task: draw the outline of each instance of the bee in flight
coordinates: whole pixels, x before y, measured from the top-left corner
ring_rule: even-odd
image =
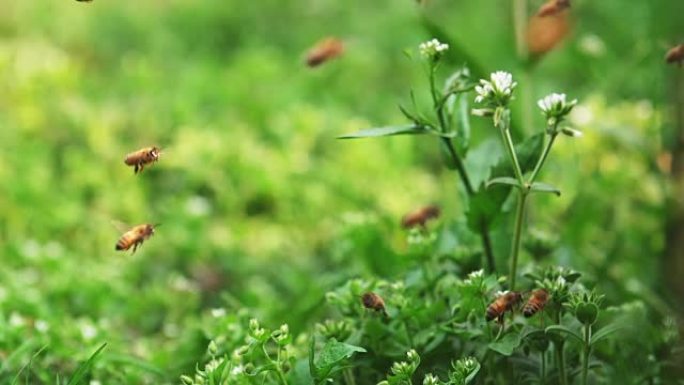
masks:
[[[155,229],[159,224],[154,225],[150,224],[142,224],[133,227],[122,235],[116,243],[115,250],[120,251],[126,251],[133,247],[133,254],[141,244],[155,233]]]
[[[499,323],[503,323],[505,313],[512,310],[515,305],[519,304],[522,300],[522,294],[519,292],[511,291],[507,291],[500,295],[487,307],[486,312],[486,320],[489,321],[496,319]]]
[[[680,44],[670,49],[667,53],[665,58],[667,63],[673,63],[677,62],[680,67],[684,61],[684,44]]]
[[[344,51],[344,43],[339,39],[332,37],[328,37],[315,44],[307,53],[306,64],[310,67],[315,67],[322,64],[327,61],[338,57],[342,55]]]
[[[549,298],[549,293],[544,289],[537,289],[533,290],[528,300],[523,308],[523,315],[527,318],[531,317],[541,310],[543,310]]]
[[[419,226],[425,228],[427,221],[431,219],[438,218],[440,214],[440,208],[434,204],[429,206],[423,207],[407,214],[402,218],[401,222],[402,228],[408,229]]]
[[[159,158],[161,154],[161,150],[157,146],[147,147],[128,154],[125,156],[124,163],[129,166],[134,166],[134,173],[138,174],[137,173],[142,171],[145,165],[150,164],[156,162]]]
[[[537,14],[538,17],[544,17],[553,15],[557,14],[566,9],[571,7],[570,0],[551,0],[541,6],[538,11]]]
[[[380,312],[386,317],[388,317],[388,315],[385,308],[385,304],[383,299],[377,294],[372,292],[367,292],[362,295],[361,299],[364,307],[368,309]]]

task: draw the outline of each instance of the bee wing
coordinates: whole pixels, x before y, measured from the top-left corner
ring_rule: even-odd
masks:
[[[121,221],[115,220],[111,219],[113,220],[110,220],[110,224],[120,233],[124,233],[129,230],[131,226]]]

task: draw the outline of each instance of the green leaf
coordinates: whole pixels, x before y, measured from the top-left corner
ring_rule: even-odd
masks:
[[[590,346],[592,346],[598,342],[606,338],[610,335],[618,331],[624,327],[614,323],[605,326],[591,336],[590,341]]]
[[[392,126],[373,128],[361,130],[351,134],[343,135],[336,138],[341,139],[354,139],[376,137],[382,137],[400,135],[417,135],[430,133],[431,131],[422,126],[412,125],[405,125],[403,126]]]
[[[481,368],[481,366],[479,362],[477,362],[476,366],[468,375],[464,380],[464,384],[466,385],[473,381],[476,375],[477,375]]]
[[[576,332],[562,325],[552,325],[545,329],[546,333],[554,333],[560,335],[566,335],[571,337],[581,344],[585,343],[584,342],[581,336]]]
[[[541,182],[534,182],[530,187],[531,191],[544,192],[556,194],[557,196],[561,196],[561,191],[557,188],[549,184]]]
[[[518,333],[510,333],[503,336],[499,341],[493,342],[488,345],[489,349],[493,350],[505,356],[510,356],[513,352],[521,343],[521,339]]]
[[[355,353],[365,353],[366,351],[364,348],[344,343],[331,339],[326,344],[321,352],[315,365],[316,369],[319,370],[329,368],[343,360],[351,357]]]
[[[491,186],[496,184],[514,186],[520,186],[519,182],[514,178],[512,177],[498,177],[490,180],[486,182],[485,187],[485,188],[489,188]]]
[[[301,359],[296,362],[292,370],[288,374],[288,383],[294,385],[314,385],[314,380],[310,372],[309,362],[305,359]]]
[[[103,350],[106,347],[107,343],[103,343],[90,357],[89,359],[80,365],[68,383],[68,385],[75,385],[80,384],[83,379],[87,373],[91,368],[95,362],[95,361],[99,355]]]

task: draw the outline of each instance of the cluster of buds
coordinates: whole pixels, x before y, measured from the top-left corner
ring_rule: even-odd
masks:
[[[577,103],[577,98],[567,102],[565,94],[552,93],[539,100],[538,105],[546,119],[547,123],[547,132],[550,134],[554,134],[558,132],[558,126],[566,117],[570,113]],[[560,132],[572,137],[581,136],[581,132],[567,127],[560,130]]]
[[[423,381],[423,385],[439,385],[441,382],[438,376],[433,375],[433,374],[430,373],[425,376]]]
[[[323,323],[316,324],[316,330],[323,336],[327,339],[334,339],[338,341],[345,341],[351,335],[352,331],[352,327],[351,323],[347,320],[333,321],[335,320],[327,320]]]
[[[409,382],[418,367],[420,363],[420,358],[415,350],[411,349],[406,353],[407,361],[395,362],[391,368],[391,374],[387,380],[379,382],[378,385],[388,385]]]
[[[259,323],[258,320],[253,318],[249,322],[249,331],[248,329],[249,336],[256,340],[262,340],[266,333],[265,329],[261,328]]]
[[[289,332],[289,328],[287,324],[283,324],[278,329],[274,330],[271,334],[271,338],[280,346],[285,346],[291,342],[291,336]]]
[[[422,57],[428,60],[433,63],[437,62],[441,57],[449,48],[448,44],[439,42],[437,39],[432,39],[419,45],[419,50]]]
[[[452,363],[452,369],[449,373],[450,384],[459,385],[465,385],[472,381],[472,380],[479,370],[480,366],[479,362],[473,357],[466,357],[458,360]]]
[[[480,80],[480,84],[475,87],[477,95],[474,102],[483,104],[488,107],[492,108],[501,107],[506,107],[513,98],[513,90],[517,87],[517,83],[513,81],[512,75],[510,73],[502,71],[498,71],[491,74],[489,80],[483,79]]]
[[[596,321],[598,316],[599,308],[603,300],[603,295],[598,294],[593,291],[589,292],[586,291],[582,292],[575,292],[570,296],[569,307],[575,315],[578,321],[587,326],[594,324]]]

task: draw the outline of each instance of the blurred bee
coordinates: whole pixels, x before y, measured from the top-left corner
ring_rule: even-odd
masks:
[[[161,152],[159,148],[155,146],[147,147],[128,154],[125,156],[124,163],[129,166],[134,166],[134,173],[138,174],[137,173],[142,171],[145,165],[150,164],[156,162],[161,154]]]
[[[75,1],[82,2],[91,2],[94,0],[77,0]]]
[[[539,17],[544,17],[557,14],[562,11],[566,9],[570,8],[570,0],[550,0],[543,4],[539,9],[536,15]]]
[[[372,292],[367,292],[362,295],[361,299],[364,307],[368,309],[380,312],[386,317],[388,317],[388,315],[385,308],[385,304],[383,299],[377,294]]]
[[[440,217],[440,208],[434,205],[430,205],[419,209],[409,213],[404,216],[401,221],[401,226],[406,229],[409,229],[418,226],[424,228],[428,220]]]
[[[154,225],[150,224],[141,224],[134,227],[124,233],[116,243],[115,250],[120,251],[126,251],[133,247],[132,253],[135,253],[138,247],[143,244],[144,241],[152,236],[155,231],[155,227],[159,226],[159,224]]]
[[[543,310],[549,298],[548,292],[544,289],[537,289],[533,290],[528,300],[523,308],[523,315],[527,318],[531,317],[535,314],[541,310]]]
[[[511,311],[515,305],[519,304],[522,300],[522,296],[520,292],[511,291],[507,291],[499,296],[487,307],[486,312],[486,320],[489,321],[496,319],[499,323],[503,323],[504,316],[507,311]]]
[[[333,37],[328,37],[318,42],[308,51],[306,59],[306,64],[312,68],[322,64],[327,61],[341,56],[344,52],[344,45],[342,41]]]
[[[684,44],[680,44],[670,49],[667,53],[665,57],[667,63],[673,63],[677,62],[680,67],[684,61]]]

